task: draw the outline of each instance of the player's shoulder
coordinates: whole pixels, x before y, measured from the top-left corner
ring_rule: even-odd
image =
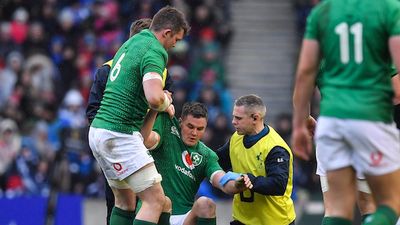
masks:
[[[201,141],[199,141],[196,151],[197,149],[198,153],[208,157],[210,157],[214,155],[216,155],[216,153],[209,147],[204,143]]]

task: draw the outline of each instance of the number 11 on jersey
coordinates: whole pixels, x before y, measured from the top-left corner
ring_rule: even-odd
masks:
[[[335,33],[339,35],[340,45],[340,58],[342,63],[345,64],[349,63],[350,59],[349,32],[354,36],[354,61],[358,64],[362,63],[363,59],[362,42],[363,44],[362,37],[362,23],[358,22],[349,27],[348,23],[342,22],[335,27]]]

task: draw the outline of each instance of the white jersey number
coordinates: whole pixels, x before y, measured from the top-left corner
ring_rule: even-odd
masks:
[[[363,59],[362,42],[362,23],[359,22],[352,25],[349,30],[349,25],[346,23],[342,22],[335,27],[335,33],[339,35],[340,43],[340,55],[341,61],[344,65],[348,63],[350,59],[349,35],[349,31],[350,29],[350,33],[354,36],[354,59],[357,64],[358,64],[362,63]]]
[[[110,80],[113,81],[117,78],[120,72],[121,68],[121,64],[120,64],[125,55],[125,53],[123,53],[119,58],[111,71],[110,76]]]

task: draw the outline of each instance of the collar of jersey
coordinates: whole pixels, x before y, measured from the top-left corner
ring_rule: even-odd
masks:
[[[243,143],[246,148],[250,148],[262,138],[268,134],[269,132],[269,127],[266,125],[265,125],[263,130],[257,134],[253,135],[245,135],[243,139]]]

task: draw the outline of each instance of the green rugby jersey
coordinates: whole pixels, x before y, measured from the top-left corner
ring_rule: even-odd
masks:
[[[324,70],[317,80],[317,84],[321,92],[321,115],[340,118],[346,118],[388,122],[392,122],[392,102],[393,92],[391,82],[391,58],[388,45],[388,40],[391,36],[400,35],[400,3],[396,0],[326,0],[315,7],[308,18],[305,39],[313,39],[319,42],[322,55],[325,62]]]
[[[201,182],[207,177],[208,181],[213,173],[222,169],[218,163],[218,157],[214,151],[207,147],[204,143],[200,142],[194,147],[186,147],[180,137],[180,129],[178,120],[176,118],[170,119],[168,113],[160,113],[157,118],[153,130],[159,134],[161,138],[158,147],[150,152],[154,159],[158,171],[162,176],[162,186],[166,195],[172,200],[172,215],[179,215],[187,213],[192,207],[194,203],[195,197]]]
[[[143,75],[149,72],[155,72],[162,75],[167,63],[168,56],[166,51],[151,31],[146,29],[126,41],[117,52],[113,59],[113,62],[107,82],[100,108],[97,113],[95,118],[92,123],[93,127],[106,129],[118,132],[131,134],[134,131],[139,131],[142,125],[144,117],[149,107],[145,97],[142,83]]]

